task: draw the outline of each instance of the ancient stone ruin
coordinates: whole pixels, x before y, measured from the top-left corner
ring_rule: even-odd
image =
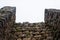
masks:
[[[9,7],[7,6],[0,9],[0,40],[11,40],[9,39],[11,35],[11,29],[15,22],[15,16],[16,8],[14,7]]]
[[[45,16],[44,20],[45,22],[31,23],[27,22],[19,23],[15,23],[15,18],[16,20],[15,16],[16,17],[15,13],[16,15],[16,7],[15,7],[6,6],[0,9],[0,40],[60,40],[60,26],[59,28],[60,24],[60,10],[54,9],[45,9]]]

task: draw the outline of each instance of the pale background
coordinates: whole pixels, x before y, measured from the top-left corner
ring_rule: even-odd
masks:
[[[51,8],[60,9],[60,0],[0,0],[0,8],[4,6],[16,6],[16,22],[22,22],[20,23],[25,22],[27,22],[25,21],[33,23],[36,22],[44,22],[44,9],[47,8]]]

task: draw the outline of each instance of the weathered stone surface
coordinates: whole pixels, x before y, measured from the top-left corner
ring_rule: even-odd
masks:
[[[44,25],[50,29],[52,33],[51,32],[53,39],[53,40],[57,40],[60,39],[60,10],[54,9],[46,9],[45,12],[45,24],[47,25]]]
[[[13,7],[6,6],[6,7],[1,8],[0,11],[0,32],[1,38],[0,36],[1,39],[0,40],[11,40],[9,39],[11,35],[10,31],[11,33],[11,29],[15,22],[15,9],[17,8]]]
[[[45,23],[41,22],[42,23],[29,23],[23,24],[25,23],[19,23],[15,24],[13,29],[15,30],[15,33],[14,33],[17,38],[17,39],[26,40],[24,39],[28,40],[29,37],[29,40],[49,40],[47,39],[51,40],[52,39],[50,31],[47,30],[47,28],[45,28]],[[32,24],[32,28],[31,26]],[[28,24],[29,24],[29,25],[28,26]],[[21,25],[22,25],[22,26],[21,27]]]
[[[60,26],[59,28],[60,24],[59,26],[60,22],[60,10],[52,9],[45,9],[45,22],[31,23],[27,22],[19,23],[15,23],[16,14],[15,16],[16,12],[16,8],[14,7],[6,6],[0,9],[0,40],[59,40],[60,38]]]

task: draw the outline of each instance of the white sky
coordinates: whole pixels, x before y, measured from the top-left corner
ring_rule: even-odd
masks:
[[[60,9],[60,0],[0,0],[0,8],[4,6],[16,6],[16,22],[26,22],[26,21],[34,23],[32,22],[40,22],[44,21],[44,9],[47,8],[51,8]]]

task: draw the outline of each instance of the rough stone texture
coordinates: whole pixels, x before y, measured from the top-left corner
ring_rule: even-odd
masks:
[[[60,10],[52,9],[45,9],[45,22],[31,23],[27,22],[19,23],[15,23],[15,17],[16,19],[15,13],[16,15],[16,8],[14,7],[6,6],[0,9],[0,40],[60,40],[59,36],[60,38],[60,26],[59,28],[60,24],[59,26],[60,22]]]
[[[16,9],[15,11],[16,8],[15,7],[11,7],[7,6],[0,9],[0,40],[11,40],[9,39],[11,35],[11,31],[13,24],[14,26],[15,20],[15,13]]]
[[[43,22],[41,23],[29,23],[26,22],[22,23],[17,23],[15,24],[13,30],[16,32],[14,33],[16,38],[18,39],[25,40],[29,40],[27,39],[32,40],[41,40],[46,39],[46,35],[47,36],[45,32],[46,32],[46,29]]]
[[[51,36],[51,30],[49,28],[45,27],[45,23],[41,22],[37,23],[31,23],[26,22],[22,23],[16,23],[14,24],[14,28],[13,29],[15,33],[14,32],[14,37],[15,35],[16,40],[53,40],[53,36]]]
[[[46,9],[45,12],[45,24],[47,25],[44,25],[50,29],[52,33],[51,33],[53,37],[53,40],[59,40],[60,38],[60,10],[54,9]]]

